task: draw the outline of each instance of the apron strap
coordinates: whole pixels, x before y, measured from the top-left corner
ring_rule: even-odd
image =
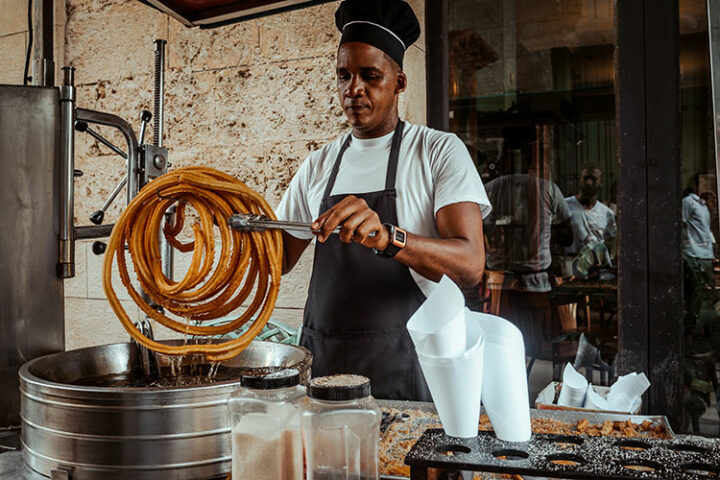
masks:
[[[348,134],[347,138],[343,143],[336,159],[329,179],[324,192],[322,200],[322,205],[324,205],[331,192],[336,180],[337,174],[338,174],[342,158],[345,152],[349,146],[351,141],[352,134]],[[324,211],[321,205],[321,210],[320,215]]]
[[[404,121],[399,120],[392,139],[392,144],[387,169],[385,190],[394,190],[399,159],[399,153],[404,127]]]
[[[387,168],[385,190],[394,190],[399,159],[399,152],[402,139],[402,135],[404,128],[404,122],[398,119],[398,123],[394,132],[392,139],[391,149]],[[336,159],[323,195],[319,214],[322,214],[326,209],[327,199],[329,198],[335,183],[344,154],[351,142],[352,134],[349,134],[343,143]]]

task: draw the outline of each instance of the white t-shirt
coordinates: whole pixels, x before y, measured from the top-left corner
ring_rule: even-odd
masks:
[[[578,253],[584,244],[590,241],[597,242],[612,239],[617,237],[617,230],[615,216],[612,210],[601,202],[597,201],[591,209],[587,209],[579,202],[575,196],[570,196],[565,199],[572,213],[573,229],[574,238],[572,246],[566,249],[566,253],[570,254],[574,254]]]
[[[451,204],[462,202],[472,202],[480,205],[484,218],[491,209],[483,184],[465,146],[456,135],[405,122],[399,157],[395,188],[397,192],[396,206],[399,226],[411,233],[432,238],[440,238],[435,221],[435,215],[439,209]],[[320,215],[320,204],[334,164],[340,149],[348,135],[344,135],[309,155],[296,173],[276,210],[277,217],[282,220],[312,222]],[[364,193],[384,190],[393,132],[382,137],[371,139],[358,139],[353,137],[344,155],[331,195]],[[411,274],[424,294],[429,295],[436,284],[411,270]],[[292,232],[297,238],[313,239],[312,233]]]

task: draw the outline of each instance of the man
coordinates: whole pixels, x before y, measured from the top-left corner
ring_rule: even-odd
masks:
[[[715,240],[711,230],[711,218],[709,209],[705,201],[695,193],[699,188],[699,175],[694,175],[692,187],[686,189],[686,195],[682,200],[683,242],[683,251],[685,260],[697,279],[696,283],[713,288],[715,284],[713,267],[712,263],[715,257],[713,245]]]
[[[574,255],[578,253],[585,244],[590,243],[609,242],[614,241],[617,236],[617,231],[615,215],[610,208],[597,200],[597,196],[601,189],[603,178],[602,170],[593,164],[582,168],[580,180],[580,190],[578,194],[565,198],[572,214],[574,233],[574,241],[572,246],[567,249],[566,253]],[[609,250],[613,246],[609,245]]]
[[[552,335],[550,302],[548,294],[552,289],[548,270],[552,264],[551,240],[553,236],[560,245],[569,245],[572,240],[571,215],[559,187],[553,182],[540,177],[539,159],[533,154],[536,140],[535,128],[527,126],[505,127],[503,131],[505,157],[519,159],[523,174],[511,174],[498,177],[487,183],[486,189],[494,210],[484,219],[487,242],[487,258],[488,278],[487,285],[491,292],[491,309],[515,324],[523,333],[526,354],[531,358],[552,359],[552,354],[549,341]]]
[[[444,274],[461,286],[474,286],[481,281],[484,264],[482,214],[490,209],[482,183],[464,145],[456,136],[403,122],[398,118],[398,98],[408,82],[402,67],[404,52],[420,35],[419,23],[410,7],[402,0],[345,0],[336,11],[336,23],[342,34],[337,56],[337,92],[353,131],[308,156],[296,174],[276,211],[279,219],[312,222],[313,233],[284,233],[284,272],[291,270],[315,234],[316,240],[313,269],[304,316],[301,344],[314,352],[313,374],[356,373],[370,377],[374,396],[381,398],[426,400],[430,397],[405,324]],[[339,236],[331,233],[339,227]]]

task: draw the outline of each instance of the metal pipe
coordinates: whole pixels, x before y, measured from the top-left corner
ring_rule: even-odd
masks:
[[[127,183],[127,174],[122,180],[115,188],[111,195],[107,198],[105,202],[101,208],[101,211],[105,212],[109,207],[110,205],[125,186]]]
[[[36,0],[34,3],[34,17],[36,41],[34,43],[34,54],[32,80],[33,78],[33,85],[42,86],[55,86],[54,45],[54,2],[51,0]]]
[[[63,67],[63,84],[60,88],[61,136],[60,197],[60,222],[58,276],[62,278],[73,278],[75,273],[74,255],[75,251],[74,238],[74,143],[75,103],[76,94],[74,84],[74,67]]]
[[[155,41],[155,77],[154,100],[154,146],[163,147],[164,102],[165,50],[166,41],[159,39]]]
[[[167,41],[159,39],[155,41],[155,74],[154,97],[154,113],[153,117],[154,125],[154,145],[158,147],[163,147],[164,109],[165,64],[165,48]],[[168,279],[172,280],[173,276],[173,249],[161,231],[159,242],[160,241],[162,260],[162,268],[163,272]],[[165,224],[174,222],[174,208],[171,207],[165,214],[164,219]]]
[[[76,111],[77,119],[85,122],[115,127],[123,134],[127,143],[127,203],[130,203],[139,190],[138,181],[138,171],[137,158],[138,146],[136,137],[130,125],[122,118],[112,114],[79,108]]]

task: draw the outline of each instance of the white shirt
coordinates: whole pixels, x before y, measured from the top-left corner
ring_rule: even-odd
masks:
[[[426,237],[440,238],[435,221],[436,212],[447,205],[462,202],[472,202],[480,205],[484,217],[491,209],[483,184],[465,146],[456,135],[405,122],[402,141],[400,147],[395,188],[397,192],[396,205],[399,226],[409,232]],[[320,204],[334,164],[340,149],[348,135],[344,135],[307,156],[296,173],[276,210],[277,217],[282,220],[313,222],[320,214]],[[353,137],[344,155],[331,195],[366,193],[384,190],[393,132],[382,137],[371,139],[360,139]],[[425,295],[430,294],[436,284],[410,269],[412,276]],[[297,238],[313,239],[312,233],[290,232]]]
[[[494,179],[487,184],[487,190],[493,206],[493,212],[484,220],[484,230],[486,237],[486,246],[487,266],[489,270],[504,271],[502,289],[536,292],[544,292],[552,290],[546,270],[550,267],[552,260],[550,246],[552,225],[558,225],[571,218],[571,213],[558,186],[554,182],[527,174],[509,174]]]
[[[591,241],[597,242],[612,239],[617,237],[617,231],[615,215],[609,207],[598,201],[597,200],[592,208],[587,209],[579,202],[575,196],[569,196],[565,200],[572,213],[573,231],[574,236],[573,245],[565,250],[569,254],[574,254],[578,253],[584,244]]]
[[[714,241],[710,226],[710,213],[705,201],[696,194],[692,193],[683,198],[682,203],[682,219],[685,225],[684,239],[684,252],[689,256],[701,259],[714,259],[713,245]]]

